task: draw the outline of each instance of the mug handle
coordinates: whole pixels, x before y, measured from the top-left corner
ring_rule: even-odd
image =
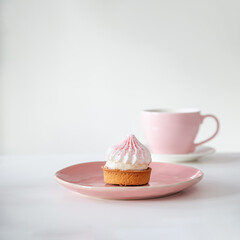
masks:
[[[211,140],[212,139],[218,134],[220,125],[219,121],[216,116],[209,114],[205,115],[201,115],[202,119],[202,121],[206,118],[210,117],[211,118],[212,118],[216,121],[217,127],[215,132],[212,136],[205,140],[199,143],[193,145],[195,146],[195,147],[203,144]]]

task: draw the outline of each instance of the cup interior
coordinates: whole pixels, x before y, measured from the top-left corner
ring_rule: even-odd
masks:
[[[168,113],[167,114],[185,113],[193,113],[200,112],[200,110],[195,108],[175,108],[177,109],[173,108],[168,108],[164,109],[149,109],[143,110],[143,113],[151,113],[164,114]]]

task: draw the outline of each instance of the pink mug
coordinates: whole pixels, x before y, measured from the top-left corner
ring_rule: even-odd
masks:
[[[209,114],[205,115],[200,115],[200,110],[194,109],[153,109],[151,110],[144,110],[142,113],[142,123],[144,132],[151,151],[152,153],[159,154],[184,154],[189,153],[194,151],[196,146],[198,146],[207,142],[214,138],[217,134],[219,130],[219,122],[217,118],[213,115]],[[211,117],[216,121],[217,127],[215,132],[212,136],[205,140],[199,143],[193,143],[196,137],[199,130],[200,125],[206,117]]]

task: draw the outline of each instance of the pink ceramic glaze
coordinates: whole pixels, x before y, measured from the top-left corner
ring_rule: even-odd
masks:
[[[219,122],[217,118],[213,115],[201,115],[199,110],[195,109],[179,109],[177,110],[157,109],[155,110],[146,110],[142,112],[142,123],[144,132],[151,151],[152,153],[159,154],[184,154],[189,153],[194,151],[196,146],[198,146],[207,142],[214,138],[217,134],[219,130]],[[193,143],[196,137],[199,130],[200,125],[204,119],[210,117],[216,121],[217,127],[215,132],[212,136],[205,140],[199,143]]]
[[[101,167],[106,163],[104,162],[90,162],[71,166],[58,171],[55,175],[59,183],[71,190],[89,196],[108,199],[143,199],[154,198],[169,195],[183,190],[195,184],[201,180],[204,174],[198,169],[181,165],[166,163],[151,163],[152,172],[149,184],[144,186],[117,186],[105,184],[103,178],[103,172]]]

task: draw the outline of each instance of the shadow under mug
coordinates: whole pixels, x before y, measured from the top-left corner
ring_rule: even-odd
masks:
[[[207,142],[214,138],[217,134],[220,126],[219,121],[216,116],[211,114],[203,115],[200,114],[200,110],[196,109],[158,109],[144,110],[142,113],[142,124],[145,136],[149,145],[151,152],[157,154],[184,154],[189,153],[194,151],[196,146],[198,146]],[[208,117],[213,118],[216,122],[217,127],[215,132],[212,136],[205,140],[199,143],[193,143],[196,137],[199,130],[200,124],[202,124],[203,120]]]

